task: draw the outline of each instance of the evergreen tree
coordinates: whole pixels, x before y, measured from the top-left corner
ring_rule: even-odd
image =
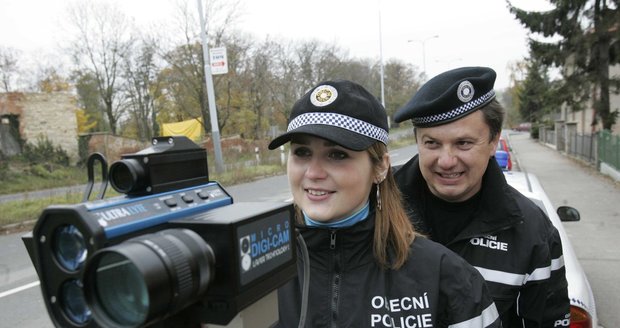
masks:
[[[508,4],[511,11],[522,24],[532,32],[559,41],[553,42],[546,42],[530,39],[529,41],[531,58],[548,67],[559,67],[564,79],[559,82],[557,92],[558,100],[574,110],[581,110],[587,100],[592,100],[598,116],[601,120],[604,129],[610,129],[616,120],[617,112],[610,112],[610,104],[609,99],[610,87],[609,66],[618,62],[618,58],[609,55],[613,48],[611,43],[619,41],[618,22],[619,13],[618,8],[619,0],[548,0],[556,8],[545,12],[527,12]]]
[[[518,102],[517,100],[518,108],[521,117],[530,122],[540,122],[545,114],[553,113],[555,107],[551,100],[554,94],[552,85],[549,80],[547,69],[536,60],[531,60],[527,66],[527,74],[525,79],[519,86],[517,92]]]

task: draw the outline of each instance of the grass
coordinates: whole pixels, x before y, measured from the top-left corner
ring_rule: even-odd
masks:
[[[20,161],[14,161],[7,164],[4,169],[5,173],[0,176],[0,195],[10,194],[68,186],[85,184],[87,180],[86,169],[81,167],[69,166],[63,166],[51,164],[41,164],[29,165]]]
[[[81,202],[83,197],[83,193],[66,193],[65,195],[40,198],[28,198],[21,200],[0,203],[0,233],[10,233],[29,230],[45,208],[51,205],[75,204]],[[86,169],[71,167],[57,169],[61,172],[45,177],[26,175],[13,176],[7,183],[3,180],[0,194],[8,194],[18,192],[25,192],[72,185],[86,184]],[[223,187],[254,180],[261,177],[277,175],[286,173],[284,167],[279,165],[260,165],[227,172],[210,174],[210,180],[218,181]],[[121,195],[108,186],[105,198],[115,197]],[[99,193],[99,188],[93,188],[92,197]],[[13,183],[12,187],[4,186]]]
[[[51,188],[81,185],[87,183],[86,167],[69,167],[47,164],[28,165],[20,161],[16,161],[4,166],[5,174],[0,175],[0,195],[43,190]],[[79,193],[68,193],[61,196],[52,196],[43,198],[29,199],[0,203],[0,231],[11,232],[29,229],[44,209],[50,205],[76,204],[82,201],[83,194]],[[224,187],[252,181],[264,177],[285,174],[285,166],[278,164],[264,164],[266,165],[246,166],[220,173],[210,171],[209,180],[217,181]],[[406,134],[397,140],[390,140],[389,148],[394,149],[410,145],[415,142],[410,134]],[[106,198],[120,195],[111,188],[107,189]],[[99,190],[95,188],[92,195],[97,195]],[[96,179],[101,174],[95,169]],[[209,162],[209,168],[215,168],[213,164]],[[228,159],[231,163],[237,161]]]
[[[14,229],[27,228],[36,220],[44,209],[51,204],[71,204],[81,202],[82,195],[75,193],[68,193],[67,195],[61,196],[32,199],[28,199],[3,203],[0,203],[0,227],[4,227],[9,231]],[[24,225],[23,227],[18,224]]]

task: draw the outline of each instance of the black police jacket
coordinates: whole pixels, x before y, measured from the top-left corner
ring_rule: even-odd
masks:
[[[374,215],[372,210],[368,218],[351,227],[335,230],[320,228],[305,228],[299,227],[309,250],[310,265],[309,292],[307,318],[305,327],[419,327],[446,327],[458,323],[463,327],[500,327],[499,315],[480,274],[462,259],[444,247],[421,236],[415,238],[411,246],[409,260],[398,270],[382,269],[374,260],[372,245],[374,229]],[[298,256],[298,279],[293,279],[278,290],[279,316],[279,327],[298,327],[302,300],[301,289],[303,278],[303,258]]]
[[[509,185],[494,158],[491,158],[486,172],[483,177],[480,202],[473,219],[453,240],[446,243],[447,247],[461,256],[483,275],[492,294],[504,327],[565,327],[570,309],[561,242],[558,232],[543,211],[531,201]],[[433,232],[428,229],[428,223],[435,218],[425,216],[426,208],[427,186],[419,167],[417,155],[396,171],[394,175],[410,211],[409,215],[417,230],[428,235],[432,238]]]

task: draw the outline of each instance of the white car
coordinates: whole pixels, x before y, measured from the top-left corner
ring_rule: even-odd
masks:
[[[594,298],[590,285],[564,229],[562,221],[580,221],[579,213],[575,208],[567,206],[560,206],[556,211],[554,208],[536,176],[532,174],[518,171],[505,171],[504,174],[508,183],[543,209],[549,217],[553,224],[559,232],[561,238],[563,250],[563,254],[568,284],[568,290],[571,306],[571,317],[570,328],[594,328],[598,327],[598,321]]]

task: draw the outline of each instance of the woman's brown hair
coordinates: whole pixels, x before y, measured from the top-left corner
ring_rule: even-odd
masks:
[[[406,261],[408,257],[410,246],[414,239],[416,234],[403,206],[402,196],[392,175],[392,168],[388,167],[386,178],[371,189],[371,201],[378,202],[376,188],[380,188],[379,191],[381,208],[376,205],[375,229],[373,246],[375,257],[379,264],[387,268],[394,269],[400,268]],[[383,158],[387,151],[387,146],[381,143],[376,143],[368,149],[368,151],[377,175],[382,168]],[[392,250],[393,254],[389,255],[389,250]],[[390,256],[393,257],[390,261]]]
[[[392,175],[392,170],[389,166],[385,179],[371,188],[370,197],[370,201],[375,203],[375,226],[373,247],[373,251],[376,261],[385,268],[396,269],[400,268],[407,260],[409,253],[409,248],[415,237],[416,233],[404,209],[401,194]],[[383,157],[388,152],[387,146],[381,143],[375,143],[366,150],[368,153],[376,175],[379,176],[380,172],[384,170],[383,163]],[[303,216],[299,208],[295,207],[298,224],[303,222]],[[376,196],[378,192],[376,188],[380,188],[380,196],[381,208],[379,209]]]

